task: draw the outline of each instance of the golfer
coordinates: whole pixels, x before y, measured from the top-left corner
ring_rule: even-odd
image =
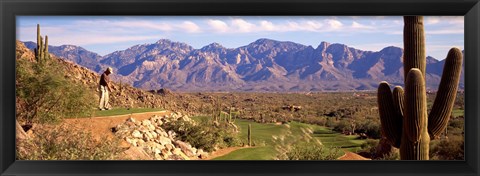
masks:
[[[101,76],[99,84],[100,88],[100,99],[99,110],[109,110],[111,107],[109,103],[109,92],[111,92],[110,80],[109,76],[112,72],[112,68],[110,67],[108,67],[104,73]]]

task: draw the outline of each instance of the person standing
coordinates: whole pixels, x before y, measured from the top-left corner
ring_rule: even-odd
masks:
[[[100,99],[99,110],[109,110],[111,107],[109,103],[109,91],[110,93],[112,89],[111,88],[109,75],[113,73],[112,68],[110,67],[108,67],[104,73],[101,76],[99,84],[100,90]]]

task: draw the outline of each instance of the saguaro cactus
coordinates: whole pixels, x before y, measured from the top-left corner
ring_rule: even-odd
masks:
[[[378,103],[382,132],[388,140],[391,145],[400,149],[400,155],[402,160],[429,160],[429,143],[431,139],[436,139],[446,129],[456,96],[462,66],[462,52],[457,48],[453,48],[448,52],[441,80],[431,112],[427,115],[426,87],[425,80],[426,61],[425,48],[425,37],[422,16],[406,16],[404,19],[404,58],[403,56],[405,83],[405,92],[400,86],[396,86],[392,92],[388,83],[383,81],[379,84],[378,91]]]
[[[251,146],[252,143],[251,138],[251,124],[249,124],[248,127],[248,146]]]
[[[41,63],[47,59],[48,57],[49,59],[48,48],[48,36],[45,36],[45,45],[43,42],[43,38],[40,34],[40,26],[41,25],[37,24],[37,47],[38,48],[34,49],[36,61],[39,63]]]

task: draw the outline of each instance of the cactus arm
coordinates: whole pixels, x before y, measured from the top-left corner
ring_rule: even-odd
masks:
[[[397,114],[394,107],[392,92],[390,91],[390,87],[388,83],[383,80],[379,85],[377,98],[379,109],[381,124],[382,128],[382,132],[390,143],[393,146],[398,148],[400,146],[401,140],[402,126],[401,128],[402,121],[402,117]]]
[[[396,86],[393,91],[393,96],[394,106],[396,110],[400,117],[403,117],[404,105],[404,91],[402,87],[400,86]]]
[[[404,66],[404,77],[406,81],[408,72],[413,68],[419,68],[425,80],[426,63],[425,44],[425,38],[423,20],[423,16],[404,16],[404,29],[403,33],[404,45],[404,54],[403,58]]]
[[[413,142],[417,142],[420,138],[420,134],[423,128],[426,128],[426,112],[427,110],[425,81],[423,75],[419,69],[414,68],[409,71],[407,76],[405,94],[405,102],[406,100],[405,108],[404,131],[407,135],[409,141]]]
[[[40,56],[39,54],[40,59],[43,59],[45,55],[44,50],[43,39],[44,38],[40,36],[40,46],[39,50],[40,52]]]
[[[462,52],[457,48],[452,48],[448,53],[445,63],[440,84],[438,90],[437,95],[433,104],[432,109],[429,115],[428,126],[428,131],[432,139],[434,139],[441,135],[441,133],[445,131],[452,111],[455,100],[461,72],[462,66],[462,58],[463,60]]]
[[[49,58],[48,49],[48,37],[46,34],[45,39],[45,44],[44,49],[45,57],[48,58]]]
[[[400,148],[400,159],[403,160],[429,160],[429,148],[430,138],[426,128],[423,128],[420,134],[420,136],[419,141],[413,142],[409,140],[407,134],[403,132],[402,138],[402,142]],[[423,122],[425,123],[423,126],[428,122]],[[404,124],[406,123],[405,121]]]
[[[37,24],[37,50],[41,48],[41,43],[40,42],[41,38],[40,33],[40,26],[41,25]],[[36,56],[40,56],[39,55],[41,51],[42,50],[39,50]]]

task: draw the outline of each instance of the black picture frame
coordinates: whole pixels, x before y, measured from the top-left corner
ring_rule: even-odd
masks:
[[[0,53],[0,79],[0,175],[139,175],[297,175],[436,175],[440,176],[449,175],[478,176],[480,171],[479,156],[480,139],[479,134],[479,100],[478,87],[480,76],[478,71],[479,65],[480,35],[480,4],[478,0],[206,0],[200,1],[190,0],[35,0],[0,0],[0,38],[1,42]],[[231,15],[235,16],[252,15],[280,15],[284,16],[297,15],[359,15],[465,15],[465,127],[465,161],[459,161],[15,161],[15,35],[16,27],[14,18],[18,15],[173,15]]]

